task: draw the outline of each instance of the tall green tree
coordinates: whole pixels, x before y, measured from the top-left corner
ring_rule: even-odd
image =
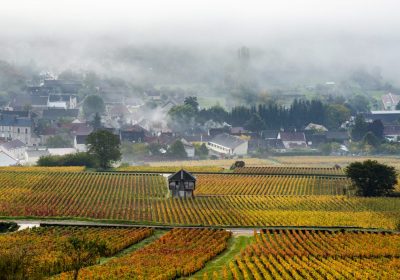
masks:
[[[249,120],[245,123],[244,128],[250,131],[255,132],[260,132],[260,131],[265,129],[266,128],[266,124],[265,123],[262,119],[258,113],[254,113]]]
[[[368,125],[365,121],[364,117],[361,115],[357,115],[355,119],[355,123],[354,126],[351,131],[351,136],[352,140],[357,142],[362,140],[368,130]]]
[[[393,193],[395,186],[397,183],[397,173],[394,167],[379,163],[374,160],[367,160],[363,162],[354,162],[349,165],[345,170],[346,175],[350,178],[357,191],[357,194],[363,196],[384,196]]]
[[[100,96],[96,95],[90,95],[85,98],[83,105],[83,111],[86,117],[89,117],[97,113],[102,114],[105,110],[105,105],[103,100]]]
[[[117,161],[121,159],[120,140],[118,136],[106,130],[97,130],[99,131],[92,132],[87,138],[86,142],[88,146],[88,153],[94,155],[98,159],[99,165],[103,169],[110,168],[112,163]]]
[[[331,104],[327,106],[326,111],[325,119],[326,125],[329,129],[335,129],[339,127],[343,123],[350,118],[351,114],[349,109],[343,105],[339,104]]]
[[[384,137],[384,126],[381,120],[374,120],[373,122],[368,125],[368,131],[372,132],[378,139],[383,139]]]
[[[187,158],[187,154],[184,148],[182,141],[178,140],[177,140],[169,147],[167,151],[167,155],[172,158],[180,159],[184,159]]]
[[[91,123],[95,131],[99,130],[102,126],[101,121],[101,117],[99,113],[97,112],[96,112],[94,117]]]
[[[193,96],[187,96],[189,97],[185,97],[184,101],[184,105],[192,106],[191,107],[195,110],[193,111],[198,112],[199,108],[199,104],[197,100],[197,97]]]

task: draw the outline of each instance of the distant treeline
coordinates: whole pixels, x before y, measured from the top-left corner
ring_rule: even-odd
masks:
[[[229,112],[225,111],[222,107],[212,107],[208,109],[200,110],[198,114],[201,121],[211,120],[228,123],[234,126],[241,126],[254,131],[265,129],[296,128],[300,129],[312,122],[312,123],[321,124],[331,129],[337,128],[350,117],[351,109],[344,105],[335,103],[325,104],[318,100],[295,100],[288,108],[275,103],[263,104],[249,107],[245,106],[236,106]]]

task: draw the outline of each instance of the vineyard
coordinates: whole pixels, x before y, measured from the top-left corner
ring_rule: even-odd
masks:
[[[212,279],[400,279],[400,234],[349,232],[330,232],[302,230],[271,230],[255,235],[255,242],[246,247],[235,259],[218,271],[214,271]]]
[[[281,174],[286,175],[335,175],[344,176],[344,171],[340,168],[330,167],[332,168],[324,167],[319,168],[317,167],[303,167],[281,166],[265,166],[261,167],[249,167],[235,168],[234,173],[258,174],[262,174],[277,175]]]
[[[145,247],[144,247],[122,257],[114,259],[103,265],[93,266],[82,271],[80,275],[79,279],[174,279],[181,276],[187,276],[204,267],[205,263],[227,248],[227,241],[231,235],[229,232],[222,230],[198,229],[173,229],[159,239]],[[69,279],[67,273],[60,275],[57,279]]]
[[[5,172],[3,171],[10,172],[81,172],[85,170],[85,166],[79,166],[59,167],[50,167],[30,166],[0,166],[0,172]]]
[[[63,257],[62,247],[67,241],[69,237],[74,236],[80,237],[84,235],[89,239],[97,239],[106,243],[106,250],[103,257],[111,256],[128,247],[151,235],[153,231],[145,228],[139,229],[115,228],[94,228],[72,227],[51,227],[47,228],[40,228],[28,229],[11,234],[0,235],[0,266],[7,261],[11,263],[14,258],[28,258],[23,262],[27,262],[26,277],[32,279],[40,279],[44,276],[47,276],[71,269],[67,258]]]
[[[121,171],[142,172],[168,172],[173,173],[183,169],[190,172],[222,172],[225,170],[223,167],[215,166],[183,166],[177,165],[179,166],[131,166],[121,167],[117,168],[117,171]]]
[[[339,195],[348,194],[350,181],[343,177],[300,176],[265,175],[223,175],[213,174],[211,175],[197,175],[197,188],[195,192],[196,195],[293,195]]]

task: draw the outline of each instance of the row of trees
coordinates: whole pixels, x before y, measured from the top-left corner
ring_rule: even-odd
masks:
[[[37,164],[40,166],[85,166],[91,168],[96,168],[107,169],[111,167],[113,163],[118,161],[121,159],[120,140],[118,136],[106,130],[99,129],[91,133],[86,140],[88,148],[88,151],[74,154],[70,154],[62,156],[44,156],[39,159]]]
[[[334,103],[325,104],[319,100],[296,100],[287,108],[272,102],[251,107],[243,106],[236,106],[229,112],[219,106],[199,110],[199,105],[196,97],[186,97],[183,105],[174,106],[169,112],[169,125],[174,131],[185,132],[210,120],[220,123],[226,122],[235,126],[242,126],[249,130],[257,132],[266,129],[295,128],[300,129],[311,122],[324,125],[331,129],[335,129],[351,117],[351,109],[346,104]]]

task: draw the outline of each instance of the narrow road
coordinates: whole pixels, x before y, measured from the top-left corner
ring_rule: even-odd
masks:
[[[182,228],[195,229],[210,228],[223,229],[232,232],[233,235],[241,236],[242,235],[249,236],[253,235],[255,231],[258,232],[263,229],[270,230],[290,230],[294,229],[301,230],[327,230],[334,231],[338,230],[355,231],[382,232],[395,233],[400,234],[398,231],[381,229],[352,227],[326,227],[294,226],[276,226],[254,227],[255,228],[247,227],[235,227],[213,226],[203,226],[165,225],[155,225],[120,223],[112,223],[92,221],[64,220],[38,219],[39,220],[16,219],[7,219],[3,220],[0,220],[0,222],[13,222],[20,225],[20,230],[25,228],[39,226],[43,225],[44,226],[84,226],[113,227],[147,227],[157,229],[162,229],[169,230],[175,228]]]

